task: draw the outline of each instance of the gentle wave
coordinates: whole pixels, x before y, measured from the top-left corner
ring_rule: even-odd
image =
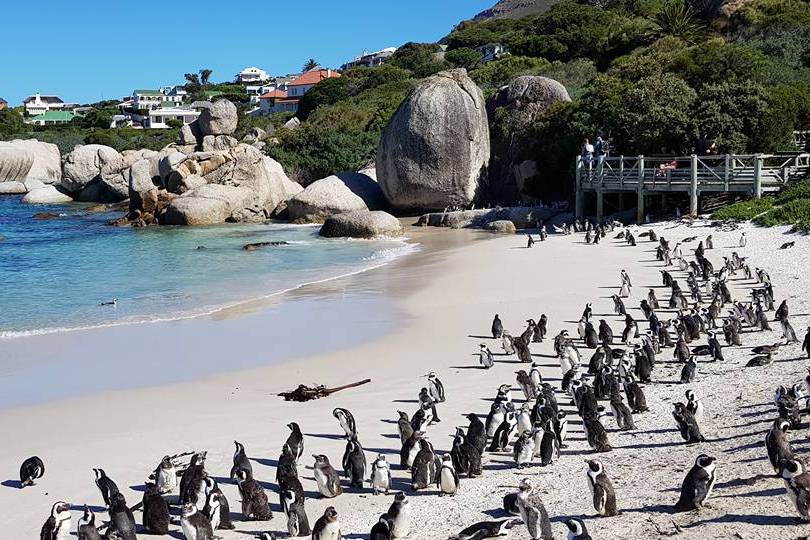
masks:
[[[315,280],[304,282],[285,288],[254,297],[215,306],[206,306],[187,311],[183,311],[169,315],[156,315],[138,316],[111,321],[88,325],[53,327],[40,328],[25,330],[14,330],[0,331],[0,340],[5,340],[70,332],[91,330],[131,325],[161,323],[205,317],[254,302],[269,299],[298,290],[305,287],[328,282],[356,275],[379,268],[420,249],[419,243],[408,243],[406,238],[389,239],[402,242],[401,246],[379,250],[361,260],[376,263],[363,266],[351,271]],[[290,243],[308,243],[305,241],[294,241]]]

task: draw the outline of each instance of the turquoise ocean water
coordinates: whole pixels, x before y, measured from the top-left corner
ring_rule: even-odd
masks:
[[[161,227],[137,229],[106,226],[106,221],[118,215],[87,213],[82,206],[34,206],[21,204],[19,197],[0,195],[0,339],[118,325],[182,319],[207,314],[251,300],[271,296],[307,284],[356,273],[388,262],[411,251],[415,247],[400,240],[353,241],[320,239],[317,227],[279,224],[259,225],[227,225],[195,228]],[[289,245],[244,251],[244,243],[286,241]],[[37,220],[32,217],[40,211],[59,214],[57,219]],[[99,305],[116,297],[116,306]]]

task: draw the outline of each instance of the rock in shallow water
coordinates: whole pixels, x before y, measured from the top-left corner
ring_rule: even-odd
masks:
[[[403,234],[403,227],[397,218],[383,211],[356,211],[336,215],[329,217],[321,228],[319,234],[324,237],[331,237],[372,238],[380,236],[398,237]]]
[[[25,195],[22,200],[23,203],[34,204],[60,204],[74,201],[71,197],[59,191],[53,186],[50,185],[32,190]]]

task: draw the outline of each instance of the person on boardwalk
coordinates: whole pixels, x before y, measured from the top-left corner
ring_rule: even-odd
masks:
[[[594,146],[590,143],[589,139],[585,139],[583,144],[582,153],[582,157],[583,161],[589,168],[592,166],[594,154]]]

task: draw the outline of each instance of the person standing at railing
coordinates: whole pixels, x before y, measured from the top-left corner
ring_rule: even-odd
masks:
[[[583,144],[582,153],[581,152],[583,162],[589,169],[592,168],[593,161],[594,155],[594,147],[586,137]]]
[[[596,141],[594,147],[594,154],[599,165],[608,155],[608,143],[601,136],[597,136]]]

